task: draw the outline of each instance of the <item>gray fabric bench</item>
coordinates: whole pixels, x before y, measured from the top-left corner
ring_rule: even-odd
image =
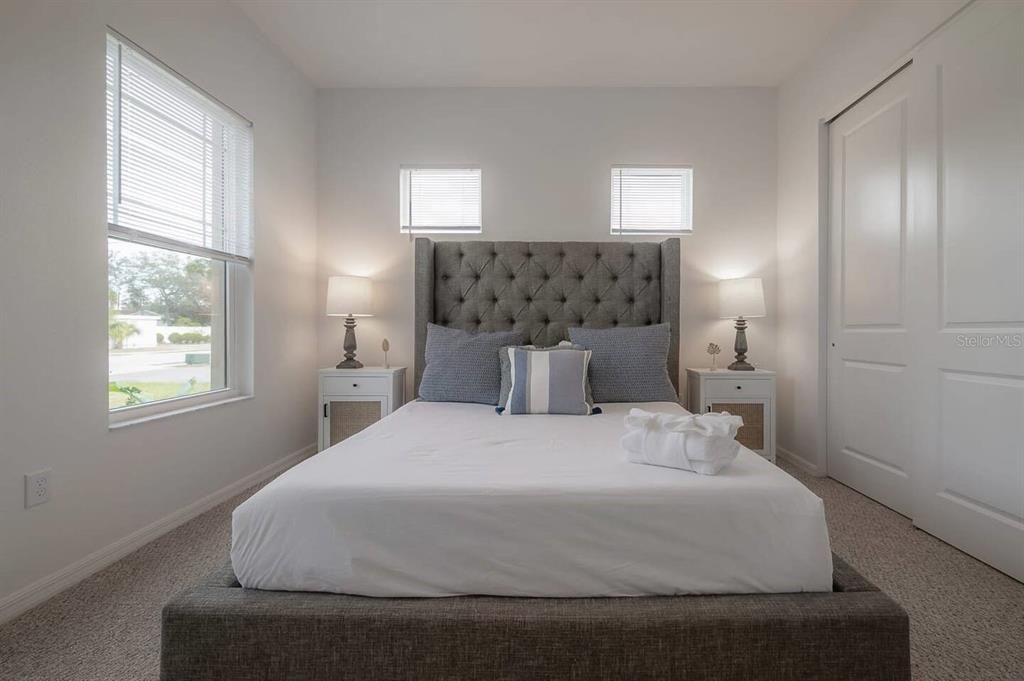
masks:
[[[906,611],[835,556],[833,593],[573,599],[532,599],[489,597],[464,597],[429,599],[384,599],[328,594],[242,590],[229,566],[164,606],[160,676],[163,681],[293,680],[314,681],[414,681],[492,679],[534,681],[755,680],[906,680],[910,678],[909,625]]]

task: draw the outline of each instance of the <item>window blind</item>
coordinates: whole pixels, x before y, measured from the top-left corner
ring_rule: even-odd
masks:
[[[248,262],[252,255],[252,131],[250,123],[191,84],[129,42],[113,34],[108,34],[106,66],[107,94],[107,175],[108,229],[110,236],[207,257]]]
[[[401,232],[438,232],[473,233],[482,231],[481,210],[481,172],[480,168],[439,169],[417,168],[402,168],[400,175]]]
[[[692,231],[692,168],[626,167],[613,167],[611,175],[611,234],[616,235],[637,235],[659,233],[676,233]]]

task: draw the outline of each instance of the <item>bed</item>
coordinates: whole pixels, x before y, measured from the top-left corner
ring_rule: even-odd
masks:
[[[163,624],[162,676],[166,681],[263,678],[340,679],[909,679],[908,624],[902,609],[830,553],[819,500],[786,474],[745,449],[727,474],[712,478],[625,463],[613,445],[626,405],[606,405],[606,414],[583,417],[498,417],[485,406],[413,403],[361,434],[297,466],[235,510],[233,565],[166,606]],[[678,381],[679,243],[443,242],[416,239],[416,384],[421,379],[427,322],[471,330],[517,329],[538,346],[559,342],[569,326],[671,324],[670,376]],[[658,410],[680,410],[677,404],[660,404]]]
[[[627,462],[618,443],[630,404],[604,404],[602,414],[586,417],[547,416],[499,417],[489,405],[415,401],[360,433],[291,469],[238,507],[233,516],[232,563],[241,585],[251,588],[297,591],[321,591],[383,597],[430,597],[487,594],[503,596],[566,597],[831,591],[831,556],[821,500],[785,472],[744,447],[729,469],[715,476]],[[684,413],[677,403],[643,403],[646,410]]]

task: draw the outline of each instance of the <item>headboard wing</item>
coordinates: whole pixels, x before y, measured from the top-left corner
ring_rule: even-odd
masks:
[[[418,237],[415,242],[415,364],[414,383],[416,394],[423,373],[427,322],[474,331],[520,330],[530,342],[547,347],[567,338],[567,328],[574,326],[599,328],[669,323],[672,331],[668,362],[670,376],[678,391],[680,263],[680,242],[677,237],[658,243],[598,242],[492,242],[486,241],[438,242]]]

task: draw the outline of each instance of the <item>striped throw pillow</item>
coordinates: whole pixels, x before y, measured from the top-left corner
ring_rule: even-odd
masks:
[[[591,350],[563,348],[534,349],[510,346],[507,350],[509,360],[511,385],[506,402],[498,406],[498,412],[505,414],[552,414],[587,415],[597,412],[587,394],[587,376],[591,355]]]

